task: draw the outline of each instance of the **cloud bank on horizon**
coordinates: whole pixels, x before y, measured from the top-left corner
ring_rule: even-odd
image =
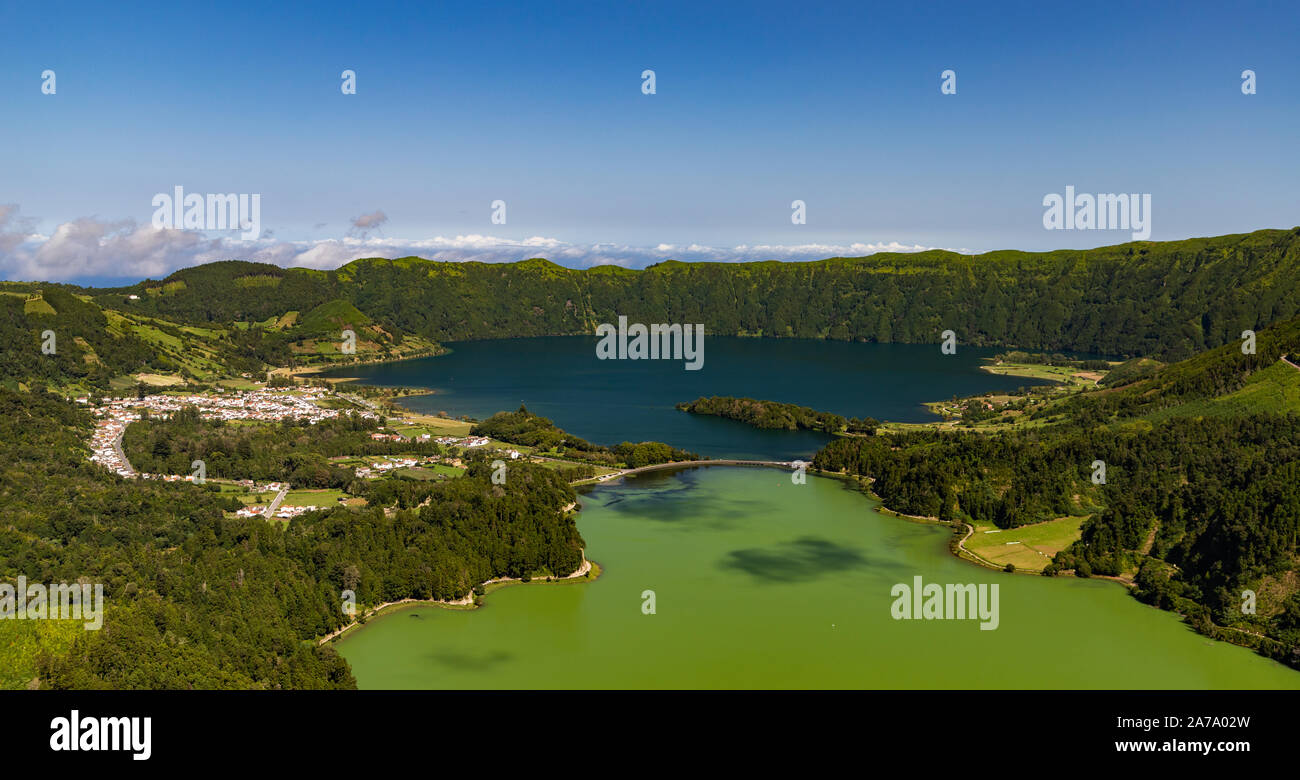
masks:
[[[446,261],[513,262],[540,256],[573,269],[612,264],[635,269],[666,260],[734,262],[765,260],[807,261],[839,256],[855,257],[881,252],[915,252],[938,248],[890,241],[848,243],[760,244],[719,247],[700,244],[637,246],[608,243],[580,244],[542,236],[520,239],[474,234],[416,239],[393,238],[371,235],[389,219],[382,210],[352,218],[345,237],[302,241],[277,240],[272,234],[253,241],[208,236],[199,231],[139,225],[133,220],[110,221],[87,216],[58,225],[48,236],[35,230],[34,221],[21,215],[18,205],[0,205],[0,275],[9,280],[71,282],[80,280],[162,278],[177,270],[206,263],[233,259],[327,270],[360,258],[417,256]]]
[[[122,14],[112,7],[76,0],[54,18],[41,3],[9,3],[2,17],[9,36],[0,81],[5,143],[0,144],[0,204],[8,203],[0,230],[0,277],[112,284],[230,257],[326,268],[363,256],[416,254],[448,260],[507,261],[540,254],[565,265],[643,265],[664,260],[795,260],[941,246],[1037,252],[1114,245],[1143,236],[1162,241],[1295,226],[1300,90],[1299,4],[1139,3],[1028,4],[1023,2],[838,3],[724,2],[605,3],[598,14],[581,2],[405,3],[366,13],[330,0],[293,19],[293,35],[277,5],[236,0],[221,5],[240,25],[215,25],[208,5],[173,3],[161,14]],[[1100,197],[1128,195],[1127,217],[1101,223]],[[205,200],[202,219],[191,220],[190,198]]]

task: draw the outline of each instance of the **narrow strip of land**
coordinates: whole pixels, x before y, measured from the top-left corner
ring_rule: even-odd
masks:
[[[603,482],[613,479],[653,471],[683,467],[706,466],[757,466],[783,468],[794,468],[799,461],[786,462],[782,461],[751,460],[735,459],[714,459],[710,460],[678,461],[662,463],[621,470],[616,472],[596,477],[575,481],[574,485]]]

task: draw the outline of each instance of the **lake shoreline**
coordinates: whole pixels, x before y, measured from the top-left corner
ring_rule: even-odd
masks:
[[[598,580],[603,572],[603,567],[595,561],[585,557],[584,551],[583,562],[575,572],[561,577],[530,578],[527,582],[519,578],[504,577],[487,580],[477,586],[484,589],[484,596],[477,596],[472,592],[458,600],[406,599],[379,604],[368,609],[361,618],[355,619],[347,625],[315,641],[318,646],[337,642],[356,629],[364,628],[372,619],[388,615],[409,607],[428,606],[454,610],[472,611],[485,606],[481,600],[488,594],[516,584],[526,585],[583,584]]]
[[[782,473],[734,468],[681,471],[678,478],[624,484],[584,498],[581,524],[590,549],[613,561],[616,577],[591,591],[519,591],[475,618],[416,611],[374,624],[377,629],[336,646],[354,669],[360,688],[411,687],[437,689],[678,687],[683,688],[894,688],[990,689],[1014,684],[1026,688],[1296,687],[1300,679],[1251,653],[1217,661],[1241,650],[1197,636],[1173,614],[1141,608],[1124,593],[1099,584],[1008,579],[955,564],[936,547],[950,536],[920,527],[930,520],[897,523],[874,516],[880,504],[852,483],[815,480],[793,487]],[[1003,631],[979,632],[963,622],[901,623],[891,619],[886,594],[894,582],[910,582],[913,572],[937,583],[1002,582]],[[936,642],[968,655],[975,668],[935,670],[923,659]],[[1135,667],[1105,661],[1106,625],[1115,628],[1119,645],[1144,660]],[[781,661],[810,653],[829,665],[826,672],[792,671]],[[726,660],[754,648],[750,630],[771,640],[744,670]],[[1031,649],[1040,660],[1026,669],[1013,659],[1016,648]],[[644,610],[647,588],[657,593],[658,613]],[[1082,663],[1058,666],[1073,654]]]
[[[450,354],[453,350],[439,344],[437,349],[394,358],[381,358],[334,364],[324,364],[302,367],[278,366],[269,370],[268,376],[283,375],[294,379],[314,377],[325,372],[355,367],[395,364]],[[333,384],[337,383],[362,382],[360,377],[320,377]],[[430,388],[429,395],[434,392]]]
[[[940,520],[936,517],[911,515],[889,508],[881,497],[870,490],[870,483],[863,478],[841,472],[830,472],[818,471],[817,475],[854,480],[862,491],[878,504],[877,513],[921,524],[946,526],[954,529],[959,525],[966,529],[966,534],[959,540],[950,539],[948,545],[949,552],[957,559],[989,570],[1012,574],[1043,576],[1041,572],[1023,569],[1008,572],[1005,568],[983,559],[972,551],[964,547],[964,542],[974,534],[975,529],[973,525],[964,521],[948,522]],[[1264,636],[1238,628],[1209,623],[1209,631],[1201,630],[1186,614],[1173,610],[1166,610],[1138,601],[1144,605],[1161,612],[1169,612],[1178,616],[1187,627],[1197,634],[1218,642],[1251,650],[1266,658],[1271,657],[1259,652],[1259,640]],[[1135,598],[1136,583],[1129,578],[1096,574],[1080,579],[1102,580],[1122,585],[1129,596]],[[1238,641],[1233,641],[1240,634],[1253,639],[1242,638]],[[1279,664],[1290,669],[1286,664]]]
[[[493,350],[501,350],[505,355],[464,347],[459,360],[430,372],[419,370],[389,374],[380,372],[374,376],[353,379],[360,383],[381,386],[408,386],[426,381],[426,388],[446,376],[449,381],[462,381],[447,391],[456,397],[452,402],[463,407],[459,411],[470,413],[479,407],[494,406],[499,411],[526,400],[530,409],[537,411],[533,398],[541,394],[541,401],[552,405],[557,411],[542,413],[559,420],[566,414],[585,420],[598,410],[597,421],[586,423],[587,427],[602,432],[594,435],[583,431],[577,434],[594,441],[624,436],[635,438],[658,431],[664,434],[658,438],[679,446],[705,453],[762,453],[773,460],[764,465],[777,466],[777,457],[788,468],[786,456],[800,452],[800,446],[811,446],[804,439],[791,446],[786,444],[787,440],[778,438],[758,440],[758,436],[787,432],[766,430],[728,420],[728,424],[747,429],[757,435],[749,436],[716,429],[688,429],[662,417],[664,410],[671,410],[670,405],[659,403],[663,408],[639,418],[628,418],[627,414],[639,414],[639,408],[653,409],[654,397],[662,397],[663,392],[684,393],[679,397],[707,396],[709,392],[724,393],[724,385],[730,381],[740,385],[760,381],[782,386],[787,373],[773,372],[769,363],[779,363],[784,354],[778,349],[759,370],[753,370],[755,356],[751,349],[737,350],[728,347],[728,358],[739,367],[724,375],[718,390],[692,387],[689,391],[655,387],[659,389],[659,395],[642,391],[639,397],[635,393],[646,384],[637,384],[644,373],[640,364],[620,365],[618,371],[601,371],[601,377],[614,377],[582,398],[548,398],[546,394],[556,395],[549,382],[538,381],[539,376],[544,380],[551,375],[535,356],[539,351],[552,355],[545,348],[547,340],[522,339],[518,340],[480,339],[468,343],[491,341]],[[879,512],[919,523],[950,526],[952,533],[947,543],[952,556],[990,571],[1042,576],[1041,572],[1028,568],[1017,568],[1012,572],[1007,572],[1005,566],[995,564],[965,546],[976,531],[971,524],[941,521],[936,517],[910,516],[889,507],[883,499],[872,491],[870,483],[854,476],[858,489],[870,498]],[[1229,644],[1254,649],[1250,635],[1228,627],[1207,627],[1202,634]],[[835,404],[864,404],[863,396],[856,392],[824,394],[830,399],[824,403],[800,398],[795,400],[811,408],[838,408]],[[923,383],[919,372],[910,369],[895,377],[891,372],[889,386],[906,385],[909,379],[927,395],[935,391],[934,385],[926,374]],[[907,359],[923,360],[921,355],[892,348],[887,350],[871,350],[863,353],[875,359],[873,363],[891,365],[889,361],[895,354]],[[654,468],[666,471],[712,465],[734,465],[736,458],[718,457],[717,459],[684,464],[659,464]],[[823,362],[838,369],[855,363],[845,363],[840,348],[833,344],[822,356]],[[594,479],[576,484],[575,488],[586,490],[597,485],[621,481],[628,485],[633,484],[622,478],[631,474],[624,473],[601,480]],[[557,344],[554,348],[561,357],[566,355],[580,366],[591,356],[579,355],[584,349],[562,348]],[[1008,379],[1013,378],[988,369],[986,364],[973,364],[966,370],[984,377]],[[1125,586],[1126,594],[1132,597],[1134,585],[1130,579],[1098,576],[1086,578],[1108,580]],[[898,407],[900,399],[907,402],[907,394],[895,392],[891,398],[885,393],[877,401]],[[669,438],[669,427],[680,434],[696,435],[708,446],[700,446],[692,439]],[[1016,377],[1014,379],[1060,386],[1059,380],[1036,377]],[[881,387],[878,378],[870,373],[856,372],[852,375],[860,381],[878,380],[870,387]],[[820,476],[847,478],[851,475],[819,471],[811,468],[807,470]],[[466,382],[464,378],[484,374],[492,378],[490,382]],[[784,398],[783,390],[764,391],[763,397]],[[411,413],[419,412],[399,399],[394,399],[394,404]],[[742,338],[737,341],[769,341],[779,345],[782,339]],[[853,387],[855,383],[842,378],[835,383],[835,387]],[[1173,611],[1186,625],[1196,630],[1185,614]],[[804,393],[805,385],[788,384],[792,392]],[[679,374],[664,374],[664,378],[677,381]],[[607,407],[591,406],[605,402],[606,397],[611,398]],[[699,419],[702,415],[681,415],[681,417]],[[933,421],[933,414],[926,410],[925,418]],[[522,381],[526,378],[528,383],[516,386],[515,380]],[[709,379],[709,386],[715,386],[718,380]],[[509,406],[502,405],[507,398],[512,399]],[[527,399],[512,400],[526,394]],[[920,423],[928,428],[933,422]],[[792,459],[812,460],[805,456]],[[681,374],[689,379],[694,375]],[[764,349],[764,356],[772,350]],[[387,363],[409,362],[401,360]],[[453,415],[458,412],[449,408]]]

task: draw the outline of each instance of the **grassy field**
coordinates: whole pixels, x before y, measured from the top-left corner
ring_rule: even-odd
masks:
[[[331,507],[337,505],[340,498],[347,498],[347,494],[342,491],[334,489],[323,489],[319,490],[309,489],[302,490],[290,490],[286,495],[283,504],[297,506],[314,505],[320,507]]]
[[[400,469],[396,473],[418,479],[432,480],[438,476],[456,477],[465,473],[466,469],[443,464],[434,464],[430,465]]]
[[[407,414],[405,418],[411,428],[420,428],[422,432],[427,432],[435,436],[467,436],[474,424],[447,418],[442,418],[435,415]]]
[[[246,506],[253,505],[267,505],[274,499],[275,495],[274,491],[261,492],[263,493],[249,492],[236,492],[232,494]]]
[[[415,424],[398,423],[388,425],[392,431],[413,438],[422,435],[427,434],[438,437],[450,435],[445,429],[423,424]]]
[[[141,383],[156,387],[166,387],[184,384],[185,380],[181,376],[156,374],[150,373],[141,373],[134,375],[134,379]]]
[[[55,315],[56,311],[51,305],[38,295],[38,296],[27,298],[24,304],[24,313],[29,315],[34,314]]]
[[[959,399],[956,404],[951,400],[926,402],[924,406],[938,417],[947,418],[925,423],[882,422],[881,430],[890,434],[925,429],[968,431],[988,433],[1024,428],[1032,428],[1050,424],[1053,420],[1044,416],[1032,421],[1027,413],[1062,402],[1066,397],[1080,392],[1098,389],[1097,380],[1104,376],[1104,372],[1084,371],[1076,368],[1027,363],[1002,362],[983,365],[983,370],[1000,375],[1050,381],[1055,384],[1029,388],[1029,395],[1032,405],[1023,412],[1003,407],[1023,400],[1026,396],[992,393],[971,398],[991,403],[997,415],[969,424],[962,419],[960,405],[971,399]]]
[[[235,390],[257,390],[263,386],[258,383],[248,379],[239,378],[237,379],[229,379],[221,380],[218,384],[223,387]]]
[[[246,506],[255,505],[267,505],[272,501],[275,495],[273,491],[261,492],[251,492],[246,488],[232,482],[213,480],[208,480],[209,484],[217,484],[220,494],[224,497],[234,497]]]
[[[1085,371],[1077,368],[1039,364],[1003,363],[991,363],[981,366],[983,370],[1000,375],[1053,381],[1072,388],[1091,389],[1097,387],[1097,380],[1104,376],[1104,372]]]
[[[1007,530],[1001,530],[992,525],[980,524],[975,525],[975,531],[965,543],[966,548],[977,555],[1000,566],[1011,563],[1019,570],[1032,571],[1042,571],[1056,553],[1080,538],[1080,527],[1088,516],[1067,517]]]

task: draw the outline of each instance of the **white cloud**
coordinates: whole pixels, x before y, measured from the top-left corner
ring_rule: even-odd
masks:
[[[916,252],[930,248],[893,242],[815,243],[793,245],[763,244],[716,247],[698,244],[677,245],[664,243],[647,247],[609,243],[577,244],[541,236],[518,239],[474,234],[416,239],[370,237],[366,232],[388,220],[381,210],[352,220],[353,229],[343,238],[306,241],[281,241],[269,236],[253,241],[209,237],[194,231],[155,228],[128,220],[107,222],[89,216],[61,224],[48,237],[35,232],[31,220],[19,217],[17,205],[0,205],[0,273],[10,279],[62,281],[89,278],[160,278],[177,269],[220,260],[238,259],[318,269],[333,269],[358,258],[415,256],[444,261],[511,262],[541,256],[567,267],[583,268],[606,264],[637,268],[666,260],[736,262],[759,260],[810,260],[836,256],[858,256],[881,252]]]

